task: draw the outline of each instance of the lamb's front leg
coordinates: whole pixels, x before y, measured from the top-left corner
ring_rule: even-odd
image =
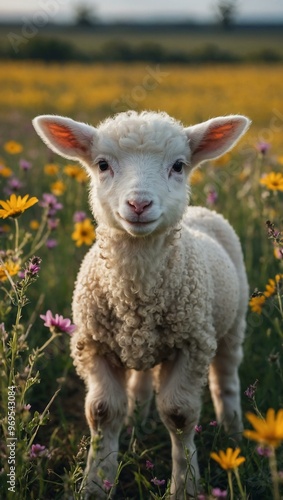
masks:
[[[85,497],[99,500],[107,498],[106,490],[104,480],[114,483],[117,469],[118,442],[121,429],[127,410],[127,401],[125,383],[125,373],[122,369],[112,366],[102,357],[96,356],[93,361],[93,367],[88,378],[88,393],[86,398],[85,407],[86,416],[91,432],[91,444],[88,456],[85,483]]]
[[[172,468],[171,489],[170,491],[172,500],[183,500],[188,495],[196,498],[198,488],[199,474],[196,449],[194,443],[195,426],[198,422],[201,404],[202,382],[193,371],[186,353],[180,352],[174,361],[162,363],[157,382],[157,405],[161,418],[168,430],[170,434],[172,445]]]

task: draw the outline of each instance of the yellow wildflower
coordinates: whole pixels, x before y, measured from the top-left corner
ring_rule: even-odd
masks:
[[[283,191],[283,176],[281,173],[271,172],[270,173],[266,175],[262,178],[260,180],[260,184],[264,185],[267,189],[275,191]]]
[[[20,268],[19,264],[16,263],[10,260],[9,260],[1,264],[0,262],[0,281],[4,281],[8,279],[7,277],[7,273],[11,276],[17,274]]]
[[[268,280],[268,284],[266,285],[266,289],[264,293],[264,296],[268,298],[277,292],[277,284],[279,283],[283,276],[282,274],[276,274],[275,278],[274,279],[270,279]]]
[[[50,164],[46,164],[44,167],[44,172],[48,175],[53,176],[57,174],[59,170],[59,169],[58,165],[51,163]]]
[[[55,196],[59,196],[63,194],[65,192],[66,188],[65,184],[60,180],[57,181],[51,184],[51,191]]]
[[[0,176],[5,177],[9,177],[13,174],[12,170],[4,165],[0,165]]]
[[[74,178],[77,182],[82,183],[87,181],[88,177],[85,171],[78,165],[66,165],[64,169],[64,172],[70,177]]]
[[[37,230],[39,227],[39,222],[36,220],[31,220],[29,225],[32,230]]]
[[[28,200],[29,196],[28,194],[23,197],[17,196],[13,193],[8,200],[4,201],[5,200],[0,200],[0,206],[2,206],[2,209],[0,209],[0,218],[4,219],[8,217],[13,217],[13,218],[17,217],[21,214],[26,210],[39,201],[36,197],[32,197]]]
[[[225,470],[229,470],[237,468],[245,461],[245,457],[239,457],[240,452],[240,448],[236,448],[235,450],[229,447],[226,451],[220,450],[218,454],[214,452],[210,453],[210,457],[214,460]]]
[[[19,143],[15,141],[12,140],[5,143],[4,146],[5,151],[10,154],[18,154],[22,152],[23,150],[23,146]]]
[[[192,185],[195,185],[199,183],[203,180],[204,176],[204,173],[199,169],[195,169],[190,176],[189,180]]]
[[[268,446],[276,448],[280,445],[283,440],[283,409],[279,410],[275,416],[275,409],[271,408],[267,410],[266,419],[263,419],[250,412],[245,415],[254,428],[254,430],[244,430],[243,435],[249,439],[251,439]]]
[[[266,297],[269,297],[275,293],[276,291],[276,284],[275,280],[271,279],[269,279],[267,286],[266,284],[266,289],[264,293],[265,298]]]
[[[258,296],[252,297],[249,302],[252,312],[257,312],[255,313],[261,314],[263,306],[266,300],[266,298],[264,295],[260,295]]]
[[[95,239],[95,231],[90,219],[88,218],[87,218],[81,222],[79,222],[75,223],[75,229],[73,233],[72,234],[72,239],[76,242],[76,246],[80,246],[84,244],[89,245],[91,245]]]

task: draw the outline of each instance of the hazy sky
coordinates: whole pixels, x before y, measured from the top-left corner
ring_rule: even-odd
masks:
[[[212,17],[214,12],[214,6],[218,0],[144,0],[136,2],[132,0],[109,0],[97,1],[85,0],[86,1],[75,0],[0,0],[0,18],[4,18],[8,16],[38,15],[43,11],[47,12],[51,21],[64,17],[70,19],[74,10],[75,6],[81,3],[85,5],[96,6],[97,13],[101,19],[111,19],[116,18],[123,19],[128,18],[156,16],[169,17],[181,17],[202,19]],[[257,18],[279,18],[283,19],[283,0],[235,0],[238,6],[239,15],[250,19]]]

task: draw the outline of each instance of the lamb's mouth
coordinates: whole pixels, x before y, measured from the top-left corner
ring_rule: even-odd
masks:
[[[157,226],[158,226],[158,222],[159,218],[152,220],[131,220],[123,217],[119,214],[118,214],[122,225],[124,229],[128,233],[132,235],[133,236],[145,236],[155,231]]]
[[[119,216],[122,220],[128,224],[133,225],[131,226],[136,226],[136,227],[149,225],[154,223],[157,222],[158,219],[150,220],[142,220],[136,219],[138,220],[133,220],[127,219],[123,217],[119,214]]]

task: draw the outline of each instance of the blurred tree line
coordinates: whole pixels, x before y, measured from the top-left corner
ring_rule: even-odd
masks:
[[[144,42],[137,45],[132,45],[125,41],[113,39],[103,44],[100,49],[94,50],[89,49],[85,50],[81,50],[72,42],[63,40],[55,37],[37,35],[23,43],[19,39],[11,40],[11,44],[7,43],[0,46],[0,59],[9,60],[39,60],[47,62],[64,62],[75,61],[88,63],[97,62],[143,62],[166,63],[181,63],[185,64],[206,63],[216,62],[221,63],[234,63],[247,61],[278,62],[283,60],[281,53],[275,51],[270,49],[261,50],[248,54],[240,55],[221,47],[213,43],[206,43],[196,49],[192,50],[187,49],[181,50],[167,49],[155,42]]]

